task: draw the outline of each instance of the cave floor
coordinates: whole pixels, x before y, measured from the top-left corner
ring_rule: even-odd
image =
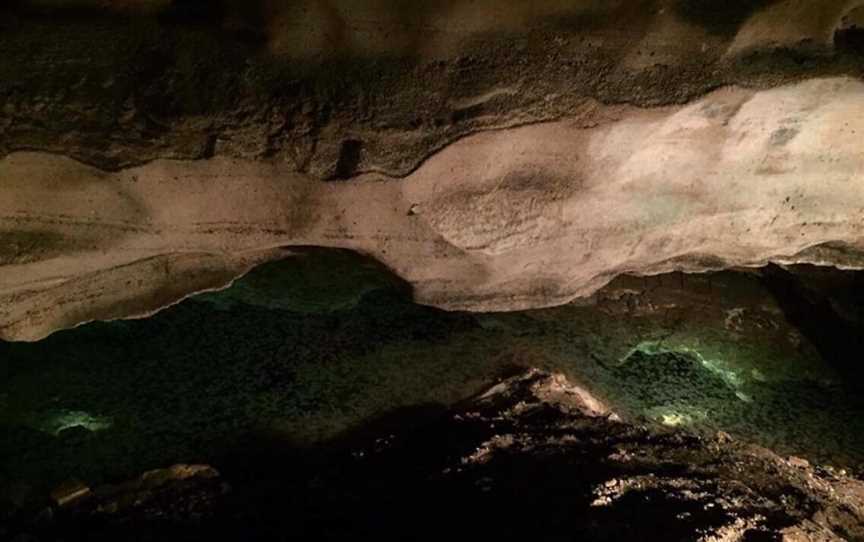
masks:
[[[653,540],[664,541],[864,541],[864,483],[840,470],[811,465],[799,458],[784,459],[764,448],[736,440],[722,433],[708,438],[675,429],[642,427],[620,420],[587,391],[560,374],[531,369],[519,373],[435,418],[355,440],[347,447],[303,451],[281,441],[258,442],[227,460],[219,470],[205,465],[174,465],[74,496],[65,505],[45,509],[32,520],[14,522],[9,532],[28,542],[215,540],[434,540],[449,539],[581,541]]]
[[[858,471],[864,462],[864,397],[847,369],[828,362],[813,341],[787,320],[776,299],[756,273],[738,272],[617,279],[590,300],[557,308],[513,313],[479,314],[447,312],[413,304],[402,286],[373,265],[337,251],[292,258],[259,268],[227,290],[190,299],[146,319],[90,324],[58,333],[38,343],[0,343],[0,484],[6,506],[25,506],[68,478],[94,485],[131,477],[145,470],[181,462],[208,462],[218,467],[257,442],[283,441],[298,449],[333,446],[359,435],[422,422],[465,400],[501,378],[530,367],[561,373],[584,386],[626,420],[651,427],[668,426],[711,437],[719,431],[784,454]]]

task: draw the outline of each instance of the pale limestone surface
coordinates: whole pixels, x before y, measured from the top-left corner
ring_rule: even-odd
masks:
[[[617,275],[760,265],[770,261],[836,263],[806,249],[828,243],[839,243],[851,251],[864,249],[864,143],[864,83],[853,78],[820,78],[762,91],[728,87],[683,106],[651,109],[596,104],[572,119],[475,134],[445,147],[404,179],[369,173],[342,182],[325,182],[275,164],[219,158],[196,161],[163,160],[109,174],[58,155],[17,152],[0,161],[0,230],[10,242],[0,248],[0,339],[32,340],[85,321],[147,314],[194,292],[219,287],[258,263],[285,253],[277,248],[306,245],[348,248],[372,255],[414,286],[415,300],[448,309],[496,311],[556,305],[588,295]],[[597,118],[596,127],[585,129],[586,117]]]

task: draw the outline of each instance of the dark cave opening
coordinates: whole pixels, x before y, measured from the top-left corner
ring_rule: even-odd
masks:
[[[850,26],[836,31],[834,37],[834,44],[837,50],[852,53],[858,55],[864,54],[864,29],[855,25]]]
[[[788,320],[808,338],[819,351],[823,359],[842,373],[849,383],[855,386],[864,385],[859,376],[860,371],[857,353],[864,351],[864,336],[861,331],[864,320],[864,276],[860,272],[822,269],[808,266],[799,266],[793,270],[785,269],[775,265],[770,265],[763,269],[763,280],[766,286],[774,295]]]

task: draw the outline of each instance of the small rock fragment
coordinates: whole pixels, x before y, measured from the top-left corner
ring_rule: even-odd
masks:
[[[52,500],[60,507],[66,507],[73,504],[90,495],[91,491],[89,487],[79,480],[71,479],[54,489],[51,493]]]
[[[788,463],[792,466],[800,468],[807,468],[811,465],[806,459],[795,456],[790,456],[788,459]]]

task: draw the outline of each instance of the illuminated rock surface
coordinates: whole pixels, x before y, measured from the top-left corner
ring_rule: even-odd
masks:
[[[854,2],[731,2],[721,7],[699,0],[658,1],[504,3],[452,1],[405,11],[394,1],[342,1],[186,3],[21,0],[3,8],[0,83],[0,233],[0,338],[31,341],[86,321],[148,314],[194,292],[223,286],[255,264],[278,256],[273,247],[307,245],[348,248],[372,255],[412,285],[417,301],[446,309],[513,310],[557,305],[590,294],[617,275],[761,265],[769,261],[806,262],[861,267],[864,160],[864,90]]]

